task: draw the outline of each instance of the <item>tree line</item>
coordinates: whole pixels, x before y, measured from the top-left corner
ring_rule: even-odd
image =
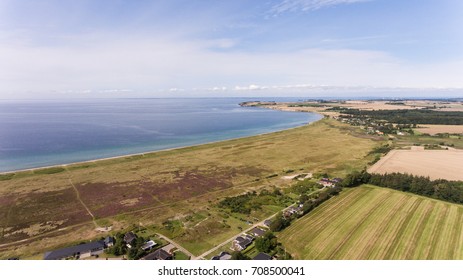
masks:
[[[425,109],[399,110],[363,110],[355,109],[337,108],[341,113],[350,115],[354,117],[358,117],[371,118],[377,120],[384,120],[391,123],[404,124],[433,124],[456,125],[463,125],[463,112],[454,112],[436,111]]]
[[[449,202],[463,204],[463,181],[450,181],[442,179],[432,180],[428,177],[411,175],[402,173],[372,174],[364,171],[362,172],[354,172],[350,174],[342,181],[341,185],[344,187],[355,187],[364,184],[370,184],[416,194]]]

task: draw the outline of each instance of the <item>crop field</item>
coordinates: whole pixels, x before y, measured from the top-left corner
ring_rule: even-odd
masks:
[[[374,157],[368,154],[374,147],[382,144],[381,140],[362,134],[355,129],[328,118],[313,124],[274,133],[239,139],[121,158],[90,162],[32,171],[17,172],[13,174],[0,175],[0,258],[15,256],[27,257],[77,241],[94,239],[109,234],[96,231],[97,227],[112,226],[112,232],[140,225],[161,228],[164,221],[181,219],[190,213],[206,209],[224,197],[280,183],[280,176],[298,172],[326,172],[334,176],[342,176],[349,172],[363,168]],[[186,235],[168,234],[180,242],[185,239],[185,245],[195,252],[201,252],[212,246],[208,241],[218,237],[232,236],[237,230],[226,225],[214,229],[209,221],[223,218],[213,216],[191,229],[183,229]],[[191,242],[189,236],[203,236],[204,242]]]
[[[364,185],[359,187],[345,190],[338,196],[332,198],[313,211],[295,222],[278,236],[279,240],[296,259],[425,259],[463,259],[463,206],[439,201],[415,195],[369,185]]]
[[[390,152],[367,170],[371,173],[377,173],[381,174],[388,173],[397,172],[423,176],[428,176],[432,179],[463,180],[463,150],[458,150],[454,149],[448,150],[435,150],[414,149],[410,150],[394,150]]]
[[[459,134],[463,134],[463,125],[420,125],[420,127],[415,129],[416,130],[422,133],[426,133],[432,135],[438,134],[440,133]]]

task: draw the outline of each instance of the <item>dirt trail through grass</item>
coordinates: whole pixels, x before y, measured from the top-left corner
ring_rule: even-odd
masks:
[[[95,228],[98,228],[99,226],[96,221],[96,219],[92,212],[90,210],[81,198],[78,190],[73,183],[71,178],[68,178],[70,184],[73,188],[76,194],[76,196],[78,200],[86,210],[88,213],[92,218],[93,223],[95,226]]]

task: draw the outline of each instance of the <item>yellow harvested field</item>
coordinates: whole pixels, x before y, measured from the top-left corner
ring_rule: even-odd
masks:
[[[310,213],[292,223],[292,225],[279,234],[278,238],[290,253],[297,259],[378,259],[382,260],[397,259],[424,259],[463,259],[463,206],[440,201],[424,197],[393,190],[369,185],[364,185],[359,187],[344,190],[341,194],[327,201]]]
[[[420,127],[415,129],[418,131],[422,133],[426,133],[432,135],[434,135],[440,133],[461,134],[463,134],[463,125],[423,125]]]
[[[397,172],[423,176],[428,176],[432,179],[463,180],[463,150],[458,150],[454,149],[450,150],[435,150],[413,149],[411,150],[393,150],[375,164],[368,169],[368,173],[376,173],[381,174]]]

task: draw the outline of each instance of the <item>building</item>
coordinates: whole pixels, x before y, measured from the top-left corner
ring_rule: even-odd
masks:
[[[256,227],[254,228],[249,232],[256,237],[259,237],[264,235],[266,231],[266,230],[259,228],[260,227]]]
[[[291,206],[283,212],[283,216],[286,218],[288,218],[295,214],[302,214],[302,207],[298,206],[299,207]]]
[[[211,260],[229,260],[233,257],[227,252],[221,252],[219,255],[215,256],[212,257]]]
[[[272,222],[271,220],[265,220],[264,222],[264,226],[268,227],[269,228]]]
[[[100,240],[92,242],[81,244],[75,246],[69,247],[64,248],[53,251],[46,252],[44,255],[44,260],[59,260],[66,259],[70,258],[81,259],[87,258],[93,256],[97,256],[104,252],[105,244],[104,240]]]
[[[327,178],[323,178],[317,183],[323,186],[324,187],[331,187],[335,186],[336,182],[333,181]]]
[[[124,241],[127,245],[128,248],[131,248],[131,243],[138,237],[132,232],[127,232],[124,236]]]
[[[265,253],[261,252],[252,259],[254,260],[272,260],[272,256],[269,255]]]
[[[115,241],[116,240],[112,237],[109,236],[104,239],[104,244],[106,248],[112,247],[114,245]]]
[[[142,258],[142,260],[172,260],[173,256],[169,253],[164,250],[165,249],[160,248],[154,252],[149,254]]]
[[[156,247],[157,243],[151,240],[147,241],[145,244],[144,243],[141,247],[142,250],[146,251],[151,250],[155,245]]]
[[[232,245],[232,249],[236,251],[241,251],[245,249],[252,243],[253,239],[253,238],[248,235],[243,235],[245,236],[240,236],[233,240]]]

